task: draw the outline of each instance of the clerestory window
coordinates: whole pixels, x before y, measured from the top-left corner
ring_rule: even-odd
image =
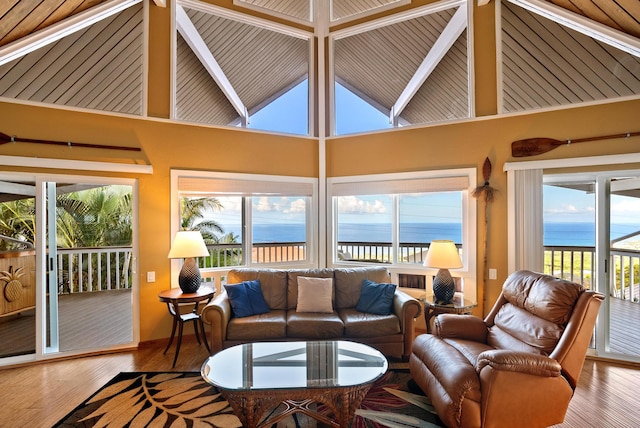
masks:
[[[311,33],[288,27],[194,0],[181,0],[176,3],[175,18],[175,96],[173,117],[177,120],[223,126],[233,126],[304,135],[309,135],[309,60],[311,53]]]

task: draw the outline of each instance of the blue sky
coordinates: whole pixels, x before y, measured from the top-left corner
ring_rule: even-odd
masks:
[[[307,135],[308,123],[308,82],[305,80],[268,106],[255,114],[250,119],[249,128],[303,135]],[[336,84],[335,92],[336,100],[336,134],[340,135],[392,128],[388,117],[340,85]],[[544,222],[594,222],[595,202],[594,194],[545,185],[544,196]],[[343,218],[353,222],[359,222],[364,218],[368,222],[389,222],[388,203],[375,197],[362,197],[357,200],[350,200],[349,212],[345,212]],[[435,208],[425,211],[426,202],[416,201],[414,207],[407,206],[404,211],[409,218],[414,217],[415,221],[434,222],[444,222],[452,211],[451,206],[456,203],[450,194],[428,202]],[[611,205],[612,223],[640,224],[640,198],[613,197]],[[277,206],[282,210],[286,201],[272,202],[264,205],[261,214],[265,222],[269,219],[268,213]],[[302,221],[302,217],[296,217],[293,207],[289,217],[292,222]],[[288,203],[298,203],[294,199]]]
[[[308,81],[305,80],[266,107],[251,116],[248,128],[296,134],[301,135],[307,135],[308,123]],[[341,135],[391,128],[388,117],[340,85],[336,83],[336,134]]]

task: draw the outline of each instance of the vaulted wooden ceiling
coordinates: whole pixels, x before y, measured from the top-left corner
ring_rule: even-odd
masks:
[[[0,4],[0,46],[3,46],[50,25],[102,3],[106,3],[111,0],[3,0]],[[640,39],[640,2],[636,0],[545,0],[565,9]],[[292,9],[299,9],[300,0],[281,0],[277,2],[278,8],[286,10],[288,2]],[[268,0],[261,2],[268,5]]]
[[[16,59],[0,66],[0,96],[63,104],[133,114],[141,114],[143,91],[142,83],[143,15],[141,2],[116,15],[109,15],[93,26],[63,39],[46,49],[38,49],[23,60]],[[623,58],[616,49],[574,34],[555,23],[540,17],[531,18],[512,5],[522,0],[504,0],[503,18],[511,28],[506,32],[503,25],[503,67],[513,70],[512,77],[504,78],[504,111],[515,111],[640,93],[640,57]],[[392,30],[380,28],[367,33],[335,40],[335,79],[385,113],[393,110],[417,67],[438,36],[436,28],[443,28],[454,11],[450,10],[395,24]],[[272,49],[264,44],[246,55],[256,64],[266,64],[280,57],[279,64],[291,64],[290,71],[273,69],[284,78],[272,78],[269,83],[255,85],[257,68],[246,68],[244,73],[227,73],[249,112],[256,110],[306,76],[305,58],[307,49],[294,38],[282,37],[223,19],[193,11],[188,12],[206,44],[223,52],[233,52],[238,33],[231,36],[219,33],[226,28],[258,36],[261,41],[273,40]],[[400,123],[422,123],[467,116],[466,32],[463,32],[426,83],[404,104]],[[3,0],[0,4],[0,52],[55,24],[110,5],[133,4],[137,0]],[[209,106],[226,102],[224,93],[208,75],[180,36],[178,40],[177,115],[180,119],[219,124],[232,123],[238,115],[230,104],[213,111]],[[549,3],[633,38],[640,46],[640,0],[523,0],[535,4]],[[299,14],[300,0],[247,0],[246,2],[281,13],[289,8]],[[582,85],[575,91],[575,78],[570,69],[589,70],[596,82],[589,80],[588,91]],[[236,70],[248,59],[218,54],[228,70]],[[337,2],[350,5],[349,15],[357,13],[352,6],[357,4],[367,11],[381,0],[361,0],[357,2]],[[563,37],[553,44],[530,43],[542,33]],[[607,74],[609,58],[625,63],[625,70]],[[584,66],[582,51],[598,54],[607,61],[592,61]],[[536,79],[546,81],[536,93],[523,87]],[[577,59],[573,63],[561,52],[573,50]],[[147,0],[153,8],[165,0]],[[42,77],[43,70],[53,78],[46,83]],[[565,72],[566,78],[553,71],[553,66]],[[62,76],[77,73],[77,78],[64,80]],[[576,44],[577,48],[563,46],[565,42]],[[630,75],[630,83],[618,81]],[[71,52],[83,52],[74,57]],[[493,7],[493,3],[481,7]]]

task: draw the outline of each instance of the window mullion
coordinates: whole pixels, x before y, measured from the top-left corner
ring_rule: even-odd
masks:
[[[243,253],[243,265],[249,266],[253,264],[252,254],[253,244],[252,211],[252,197],[242,197],[242,231]]]
[[[400,225],[399,206],[399,200],[400,198],[398,194],[394,194],[392,197],[393,212],[392,215],[392,245],[391,249],[392,253],[392,263],[395,264],[400,262],[399,258],[400,250],[399,235],[400,237],[399,229]]]

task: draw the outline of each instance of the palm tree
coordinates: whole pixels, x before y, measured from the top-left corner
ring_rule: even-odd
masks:
[[[91,248],[117,246],[129,246],[132,241],[131,189],[127,186],[119,186],[112,185],[59,195],[56,202],[57,216],[56,232],[57,244],[58,248]],[[97,253],[90,255],[92,262],[93,278],[97,281],[97,268],[101,266],[101,278],[108,278],[107,269],[111,269],[111,277],[116,274],[116,266],[121,266],[120,275],[120,280],[124,281],[131,262],[131,252],[121,252],[118,258],[116,253],[107,255],[111,258],[109,263],[98,264],[98,259],[103,256]],[[82,260],[82,268],[77,270],[77,275],[88,271],[88,260],[85,256]],[[68,272],[68,266],[61,266],[63,272]],[[93,283],[99,288],[106,284]],[[127,274],[129,285],[131,285],[131,277]],[[88,279],[83,276],[83,282]]]
[[[200,231],[206,244],[219,243],[220,239],[219,235],[224,234],[224,228],[216,221],[207,217],[208,211],[218,211],[223,208],[220,202],[217,198],[189,198],[185,197],[180,199],[181,211],[181,226],[183,230],[195,230]]]
[[[130,188],[126,186],[106,186],[57,196],[57,243],[58,247],[72,248],[77,247],[97,247],[130,245],[132,236],[131,213],[131,195]]]
[[[18,245],[22,247],[33,247],[35,240],[35,200],[31,198],[5,202],[0,204],[0,236],[10,239],[0,239],[0,251],[7,251],[15,249]],[[25,245],[21,245],[15,241],[25,242]]]

